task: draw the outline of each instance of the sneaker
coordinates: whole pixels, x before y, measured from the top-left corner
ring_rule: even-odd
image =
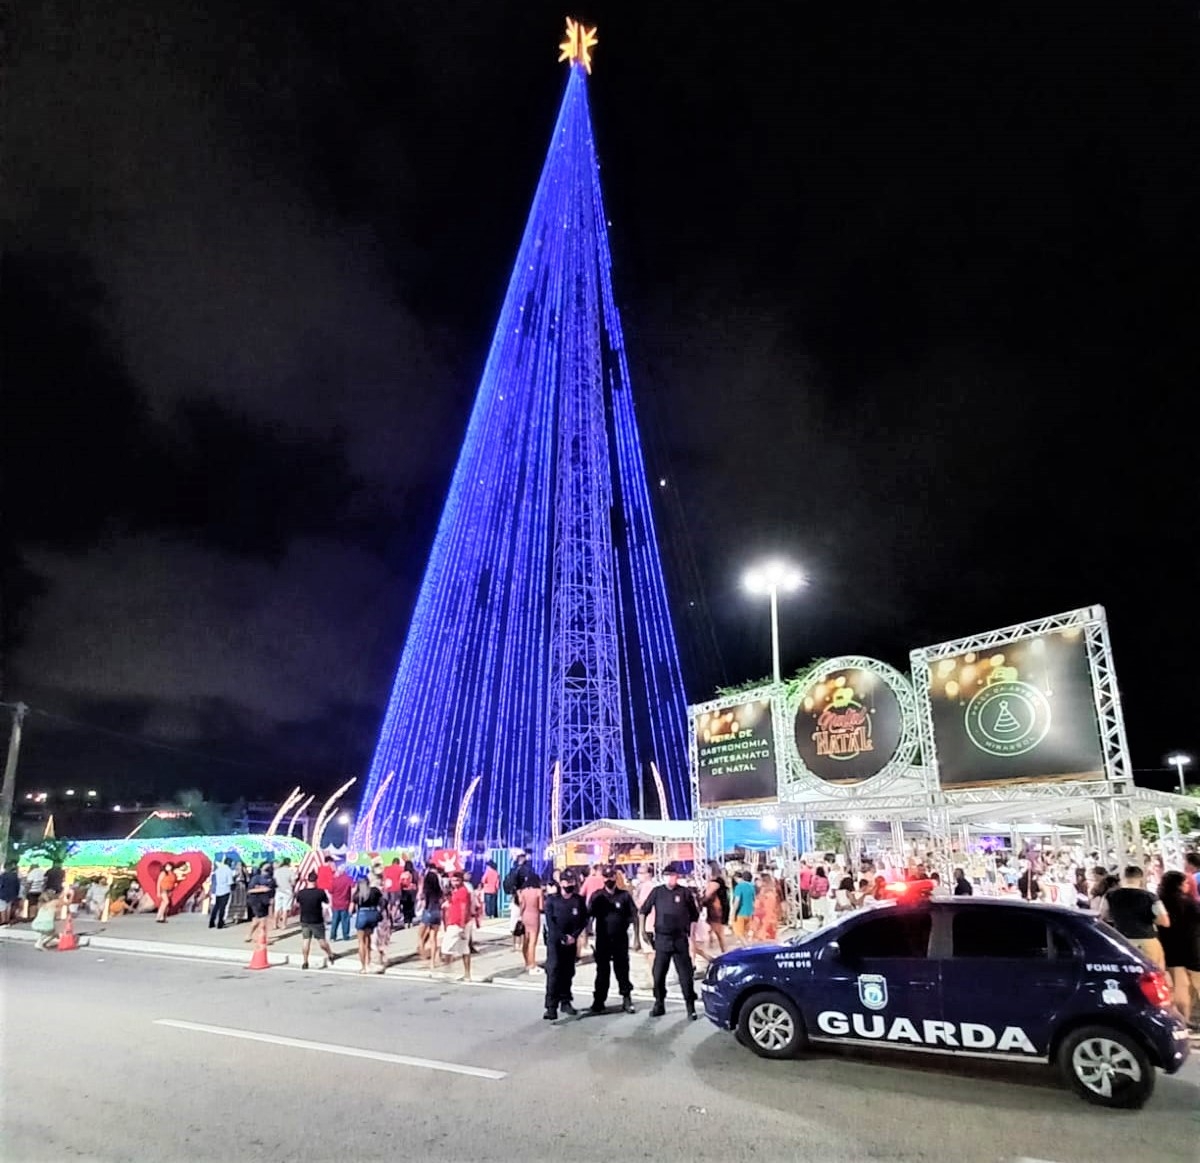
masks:
[[[558,1014],[556,1010],[552,1008],[546,1008],[543,1015],[543,1019],[549,1021],[557,1021]]]
[[[562,1013],[573,1017],[578,1015],[578,1012],[571,1002],[562,1002],[560,1006]]]
[[[660,1017],[665,1015],[665,1005],[661,1002],[656,1001],[653,1006],[650,1012],[650,1016],[655,1017]]]
[[[622,1010],[624,1013],[631,1014],[636,1013],[636,1009],[630,998],[627,997],[623,999],[622,1006]]]
[[[687,1007],[687,1015],[688,1019],[693,1021],[698,1020],[698,1015],[693,1004]]]

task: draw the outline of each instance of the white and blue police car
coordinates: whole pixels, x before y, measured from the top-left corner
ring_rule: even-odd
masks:
[[[1156,1067],[1172,1074],[1185,1062],[1189,1047],[1186,1025],[1172,1007],[1167,977],[1113,930],[1085,912],[1015,901],[960,898],[889,904],[849,914],[835,924],[782,945],[758,946],[731,951],[713,960],[700,987],[707,1018],[765,1058],[791,1058],[813,1043],[849,1044],[945,1054],[1056,1063],[1065,1080],[1084,1099],[1107,1107],[1139,1107],[1153,1091]]]

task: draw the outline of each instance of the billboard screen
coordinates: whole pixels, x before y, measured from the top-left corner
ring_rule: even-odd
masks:
[[[1083,626],[1072,627],[1004,643],[985,650],[929,661],[930,703],[933,736],[942,787],[968,786],[1013,780],[1094,779],[1105,777],[1105,764],[1095,706],[1093,686]]]
[[[778,793],[772,710],[770,699],[756,699],[701,713],[695,719],[700,807],[711,808],[736,803],[750,803],[776,800]]]
[[[836,661],[818,675],[801,694],[794,721],[795,744],[803,765],[811,775],[829,784],[854,785],[878,775],[895,758],[905,734],[903,712],[896,687],[901,677],[889,678],[880,664],[878,670],[852,666],[838,667]]]

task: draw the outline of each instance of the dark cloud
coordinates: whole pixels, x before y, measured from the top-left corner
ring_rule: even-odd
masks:
[[[872,650],[902,665],[911,646],[1098,600],[1109,606],[1136,757],[1151,765],[1179,731],[1160,722],[1158,690],[1185,688],[1196,636],[1185,612],[1197,564],[1186,394],[1196,380],[1199,26],[1184,5],[977,5],[919,14],[902,5],[787,10],[758,3],[705,10],[671,3],[592,6],[602,35],[592,96],[622,309],[651,474],[668,479],[660,519],[693,696],[766,668],[766,618],[738,589],[740,567],[753,553],[784,547],[807,565],[813,585],[784,612],[788,659]],[[549,57],[563,13],[550,3],[361,5],[350,14],[310,3],[40,0],[15,12],[7,96],[3,303],[6,397],[5,693],[278,771],[308,757],[326,779],[361,767],[397,653],[563,84]]]

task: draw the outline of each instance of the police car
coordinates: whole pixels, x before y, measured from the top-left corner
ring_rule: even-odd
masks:
[[[1083,1099],[1111,1107],[1139,1107],[1152,1092],[1156,1067],[1173,1074],[1183,1064],[1189,1049],[1186,1026],[1171,1007],[1171,992],[1165,975],[1115,932],[1085,912],[1014,901],[960,898],[889,904],[850,914],[835,924],[787,944],[737,949],[714,959],[700,987],[706,1017],[767,1059],[793,1057],[811,1043],[856,1044],[933,1053],[1056,1062],[1065,1080]]]

